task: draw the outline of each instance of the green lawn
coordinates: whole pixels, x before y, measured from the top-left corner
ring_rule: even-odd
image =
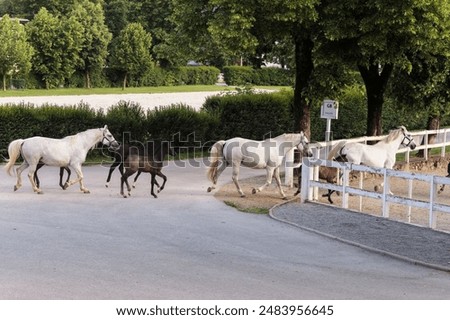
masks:
[[[47,89],[26,89],[14,90],[0,91],[0,97],[14,97],[37,96],[50,96],[73,95],[107,94],[133,94],[156,93],[196,92],[209,91],[213,92],[218,91],[231,91],[237,88],[233,86],[203,85],[186,85],[184,86],[174,86],[152,87],[131,87],[124,90],[121,88],[94,88],[90,89],[76,88],[62,88],[45,90]],[[278,90],[285,89],[290,90],[290,87],[274,86],[255,86],[254,89],[265,89]]]

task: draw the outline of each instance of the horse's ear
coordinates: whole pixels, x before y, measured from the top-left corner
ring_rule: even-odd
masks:
[[[105,130],[109,129],[108,128],[106,124],[103,129]]]

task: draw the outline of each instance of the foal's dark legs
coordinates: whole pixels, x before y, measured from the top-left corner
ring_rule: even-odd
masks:
[[[71,172],[72,171],[68,168],[70,167],[60,167],[60,179],[59,184],[62,189],[65,190],[67,189],[67,185],[70,178]],[[36,184],[36,185],[39,189],[40,183],[40,181],[37,174],[37,171],[45,165],[44,163],[39,163],[36,168],[36,170],[34,173],[34,180]],[[64,172],[64,170],[66,170],[68,174],[65,184],[62,183]]]
[[[105,186],[108,187],[109,187],[109,183],[113,172],[118,165],[119,167],[119,169],[122,174],[123,174],[123,161],[122,163],[121,159],[115,159],[114,163],[110,166],[109,172],[107,178]]]
[[[127,195],[124,194],[123,186],[125,182],[127,186],[128,195],[131,196],[131,190],[130,186],[128,182],[128,177],[135,173],[136,172],[129,169],[125,169],[127,170],[122,174],[121,179],[121,189],[120,194],[125,198],[127,198]]]
[[[62,189],[65,190],[67,189],[69,180],[70,179],[71,171],[69,167],[60,167],[60,180],[59,184]],[[63,177],[64,173],[64,170],[66,170],[68,174],[65,184],[62,184]]]

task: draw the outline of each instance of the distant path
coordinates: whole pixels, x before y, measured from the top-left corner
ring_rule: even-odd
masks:
[[[201,108],[207,97],[216,95],[220,92],[183,92],[181,93],[165,93],[143,94],[119,94],[97,95],[81,95],[59,96],[9,97],[4,97],[0,98],[0,105],[10,103],[30,103],[36,106],[40,106],[44,104],[65,105],[75,105],[83,102],[88,104],[95,109],[106,109],[122,100],[138,103],[146,110],[161,106],[165,106],[176,103],[183,103],[192,107],[197,110]]]

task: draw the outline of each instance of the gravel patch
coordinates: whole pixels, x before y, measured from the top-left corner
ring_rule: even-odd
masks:
[[[289,202],[275,207],[271,210],[271,217],[314,232],[383,254],[391,256],[414,263],[450,272],[450,234],[427,228],[404,223],[384,218],[318,204],[310,203]]]
[[[182,93],[140,94],[127,94],[89,95],[52,96],[16,97],[4,97],[0,98],[0,104],[13,103],[30,103],[36,106],[40,106],[44,104],[58,105],[61,106],[78,104],[82,102],[89,104],[93,109],[106,109],[120,101],[123,101],[139,103],[144,110],[150,110],[160,106],[166,106],[178,103],[183,103],[197,110],[201,108],[207,97],[219,94],[219,92],[180,92]]]

